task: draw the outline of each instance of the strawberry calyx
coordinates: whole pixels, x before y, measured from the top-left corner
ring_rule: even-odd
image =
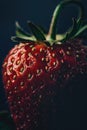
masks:
[[[68,40],[72,40],[72,39],[80,37],[83,38],[87,38],[85,30],[86,32],[87,28],[87,24],[85,20],[84,19],[84,8],[81,2],[80,2],[76,0],[66,0],[68,1],[63,1],[58,4],[54,11],[50,26],[50,28],[48,34],[44,33],[44,30],[40,27],[36,25],[29,21],[28,22],[29,27],[32,33],[32,34],[27,33],[29,32],[24,31],[23,27],[22,29],[18,22],[16,22],[16,36],[11,37],[12,40],[16,42],[21,42],[32,41],[36,42],[35,41],[45,42],[43,43],[50,43],[48,44],[52,46],[55,42],[55,44],[59,44],[64,42]],[[74,4],[78,6],[79,8],[79,15],[77,19],[73,18],[73,23],[71,27],[63,34],[57,34],[56,28],[58,19],[59,16],[61,11],[64,7],[64,6],[69,5],[71,4]]]

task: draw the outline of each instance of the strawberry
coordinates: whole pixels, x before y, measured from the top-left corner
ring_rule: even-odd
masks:
[[[12,37],[13,41],[18,41],[19,44],[15,45],[10,51],[6,57],[3,64],[2,75],[3,73],[3,81],[10,109],[11,115],[15,123],[17,130],[32,130],[37,128],[42,125],[41,129],[46,130],[48,129],[47,122],[50,114],[49,113],[49,108],[51,107],[50,111],[51,110],[54,114],[56,110],[57,112],[58,103],[57,99],[56,99],[59,92],[60,88],[66,88],[66,86],[71,80],[72,79],[78,75],[83,75],[87,74],[87,48],[84,44],[84,42],[83,38],[85,35],[84,31],[87,29],[87,25],[83,22],[84,17],[83,16],[83,7],[80,2],[78,2],[74,0],[71,0],[67,1],[62,1],[56,8],[54,12],[49,32],[48,34],[44,34],[44,31],[39,27],[30,22],[28,22],[28,24],[34,36],[32,36],[23,30],[17,22],[16,25],[16,36]],[[61,8],[68,4],[72,4],[70,3],[78,5],[80,7],[81,11],[80,15],[78,19],[73,19],[73,26],[66,32],[68,33],[62,34],[60,35],[56,34],[56,29],[57,19],[59,15]]]

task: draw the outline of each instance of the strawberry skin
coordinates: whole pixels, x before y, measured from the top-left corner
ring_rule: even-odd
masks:
[[[38,45],[37,42],[34,46],[33,43],[21,43],[13,48],[7,56],[4,62],[3,67],[3,80],[5,84],[5,87],[8,98],[9,103],[12,116],[17,126],[17,130],[20,129],[27,129],[31,128],[31,121],[36,122],[35,118],[34,120],[34,115],[38,114],[34,111],[36,111],[36,107],[39,103],[42,97],[42,94],[38,94],[41,93],[43,89],[44,90],[45,87],[51,84],[54,84],[56,79],[55,78],[52,82],[51,76],[52,78],[52,72],[54,73],[60,66],[58,62],[57,57],[51,56],[52,54],[47,46],[43,44],[42,45]],[[35,101],[31,98],[37,95],[38,92],[37,100]],[[33,110],[33,111],[30,110],[34,109]],[[49,70],[49,74],[48,72]],[[55,76],[57,76],[56,74]],[[39,92],[40,90],[41,92]],[[32,118],[33,116],[33,120]]]
[[[61,1],[57,6],[55,10],[54,11],[48,34],[45,34],[43,30],[38,26],[30,22],[28,22],[28,24],[31,30],[33,35],[30,34],[24,31],[16,21],[16,36],[12,37],[12,40],[16,41],[20,44],[15,45],[10,51],[6,57],[4,61],[2,70],[3,80],[4,86],[8,100],[9,107],[10,109],[11,115],[15,123],[16,127],[17,130],[35,130],[39,129],[46,130],[56,130],[55,125],[49,128],[48,124],[50,124],[48,120],[50,119],[50,113],[52,114],[55,119],[55,114],[56,115],[60,114],[59,113],[55,113],[59,111],[56,109],[60,107],[57,96],[58,98],[61,89],[67,91],[67,86],[72,80],[72,79],[76,78],[78,79],[77,75],[81,75],[85,77],[84,75],[87,75],[87,48],[84,44],[85,39],[83,39],[87,37],[86,30],[87,32],[87,25],[84,21],[84,10],[82,5],[79,1],[73,0],[69,0],[65,1]],[[73,24],[71,28],[64,34],[56,34],[56,30],[57,20],[61,10],[64,6],[69,4],[74,4],[78,6],[80,10],[80,15],[76,18],[78,19],[73,19]],[[57,121],[56,119],[57,125],[59,125]]]
[[[45,45],[44,43],[40,44],[31,42],[27,43],[21,43],[17,45],[11,50],[7,56],[4,61],[3,68],[3,80],[10,108],[12,118],[13,118],[17,128],[17,130],[28,130],[28,129],[32,130],[34,125],[37,126],[38,124],[38,120],[37,118],[39,114],[38,107],[44,98],[48,96],[52,96],[51,97],[55,95],[58,88],[63,87],[64,87],[69,80],[77,74],[87,73],[87,50],[81,43],[77,45],[78,41],[79,40],[74,40],[67,43],[67,41],[65,44],[55,45],[51,47]]]

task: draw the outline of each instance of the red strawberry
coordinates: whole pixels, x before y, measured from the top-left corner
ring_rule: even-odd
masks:
[[[43,104],[48,105],[46,106],[52,105],[51,108],[53,113],[58,110],[57,109],[57,105],[59,105],[53,102],[55,102],[55,98],[58,93],[60,88],[65,88],[66,84],[68,84],[71,79],[79,74],[87,74],[87,48],[83,43],[83,39],[78,37],[82,36],[83,38],[83,31],[87,30],[87,25],[83,25],[83,14],[81,11],[81,18],[80,16],[78,20],[73,20],[73,25],[69,32],[64,35],[56,35],[56,28],[57,18],[61,8],[62,7],[67,4],[73,3],[79,5],[83,12],[83,8],[82,6],[79,2],[73,1],[68,1],[64,2],[61,2],[57,7],[54,13],[53,18],[51,24],[50,30],[48,35],[44,35],[43,31],[38,27],[31,23],[30,22],[28,23],[35,37],[30,35],[22,30],[18,23],[16,23],[17,30],[16,31],[16,37],[13,37],[14,40],[18,40],[21,42],[13,48],[6,57],[3,64],[3,80],[10,109],[11,115],[16,125],[17,129],[18,130],[33,130],[33,128],[38,128],[40,122],[44,122],[42,123],[45,124],[41,129],[46,130],[48,129],[47,126],[46,122],[49,117],[48,116],[49,107],[43,107]],[[41,112],[45,113],[47,114],[42,114]],[[41,117],[43,121],[39,121],[41,120]],[[57,98],[56,101],[57,103]]]

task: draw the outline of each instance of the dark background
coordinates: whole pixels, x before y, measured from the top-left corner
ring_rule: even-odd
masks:
[[[27,29],[27,25],[26,23],[28,20],[33,21],[33,22],[46,28],[47,32],[48,30],[51,18],[53,11],[56,6],[60,1],[61,0],[0,0],[0,110],[5,109],[7,109],[7,104],[4,92],[2,81],[2,77],[1,73],[2,65],[4,59],[9,50],[13,47],[15,43],[13,43],[10,39],[11,36],[15,34],[15,21],[19,21],[20,24],[26,29]],[[64,32],[72,23],[71,18],[77,15],[78,13],[76,7],[72,6],[68,7],[67,5],[67,9],[65,8],[61,14],[59,22],[57,27],[59,32]],[[85,12],[87,12],[87,4],[87,0],[82,0],[82,4],[83,3],[85,8]],[[87,13],[85,15],[86,19],[87,17]]]

